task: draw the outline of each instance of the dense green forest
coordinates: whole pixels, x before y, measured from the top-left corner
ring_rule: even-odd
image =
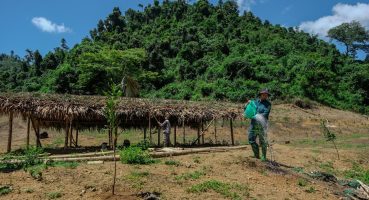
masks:
[[[184,0],[171,1],[165,0],[161,3],[155,0],[152,5],[140,5],[139,10],[128,9],[124,15],[117,7],[103,20],[98,21],[97,27],[90,31],[90,35],[72,48],[68,47],[67,42],[63,39],[60,46],[43,56],[37,51],[28,50],[25,57],[21,58],[13,54],[9,55],[4,54],[0,55],[0,91],[37,91],[51,93],[92,94],[104,94],[111,81],[119,84],[124,76],[130,77],[140,85],[140,97],[149,97],[194,100],[212,99],[242,102],[247,98],[254,98],[260,88],[270,88],[274,99],[285,99],[298,97],[311,99],[330,106],[369,114],[369,62],[357,60],[347,54],[341,54],[334,45],[291,27],[287,28],[261,20],[250,12],[239,13],[237,5],[234,1],[221,1],[216,5],[212,5],[206,0],[200,0],[190,5]]]

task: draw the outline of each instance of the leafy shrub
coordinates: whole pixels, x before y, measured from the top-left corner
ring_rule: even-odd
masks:
[[[155,162],[155,160],[151,158],[151,157],[147,152],[143,150],[139,147],[129,147],[122,150],[121,150],[120,154],[120,158],[122,163],[131,164],[150,164]]]
[[[62,193],[58,192],[51,192],[47,194],[47,197],[50,199],[54,199],[61,198],[62,197]]]
[[[165,161],[164,165],[165,164],[166,165],[170,165],[179,166],[182,164],[178,161],[174,160],[169,160]]]
[[[366,170],[357,164],[355,162],[352,167],[351,169],[345,171],[344,174],[347,178],[350,178],[357,179],[364,182],[364,183],[369,184],[369,169],[366,169]]]
[[[0,196],[8,194],[11,192],[12,192],[12,187],[10,186],[1,186],[0,189]]]

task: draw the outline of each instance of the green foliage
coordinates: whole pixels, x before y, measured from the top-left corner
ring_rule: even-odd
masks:
[[[49,199],[57,199],[62,197],[64,195],[60,192],[49,192],[51,193],[47,193],[48,200]]]
[[[369,184],[369,169],[365,169],[357,164],[355,163],[354,163],[351,169],[345,171],[344,174],[347,178],[350,178],[359,180],[367,184]]]
[[[187,191],[193,193],[201,193],[211,191],[211,190],[218,193],[227,198],[229,198],[235,200],[239,200],[249,196],[249,189],[248,187],[243,185],[237,184],[224,183],[216,180],[211,180],[196,184],[190,187]]]
[[[120,158],[122,163],[129,164],[150,164],[155,162],[155,160],[151,158],[151,157],[147,152],[143,150],[139,147],[129,147],[120,151]]]
[[[182,180],[194,180],[198,179],[202,176],[206,175],[205,172],[201,171],[193,171],[195,172],[185,173],[181,175],[176,176],[175,178],[177,181]]]
[[[297,182],[298,186],[304,187],[308,185],[308,181],[307,180],[303,178],[299,178],[298,180],[298,184]]]
[[[369,46],[365,43],[369,41],[369,31],[366,30],[364,26],[362,26],[359,22],[355,21],[353,21],[349,23],[344,23],[338,26],[333,28],[328,31],[328,37],[329,37],[338,41],[342,43],[346,46],[346,54],[349,55],[349,54],[354,58],[355,58],[357,49],[365,49]]]
[[[166,165],[173,166],[177,166],[177,167],[181,165],[181,162],[176,160],[167,160],[163,163]]]
[[[13,190],[11,186],[0,186],[0,196],[2,196],[8,194]]]
[[[23,169],[28,172],[29,172],[30,175],[36,180],[41,181],[43,179],[42,172],[43,170],[47,169],[47,165],[43,164],[40,164],[36,165],[30,166],[26,168]]]

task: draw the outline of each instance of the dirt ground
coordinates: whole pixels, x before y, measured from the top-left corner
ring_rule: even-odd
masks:
[[[277,162],[292,167],[277,171],[269,167],[268,163],[264,163],[251,157],[252,153],[250,147],[245,150],[236,150],[224,152],[196,154],[159,159],[158,163],[147,165],[136,165],[118,164],[117,179],[117,195],[112,197],[111,190],[113,167],[113,162],[93,165],[81,163],[75,168],[57,167],[50,167],[42,172],[43,179],[39,181],[32,178],[30,174],[21,170],[9,173],[0,173],[0,185],[11,185],[14,191],[9,194],[0,196],[0,199],[50,199],[50,193],[61,193],[60,199],[142,199],[136,196],[139,192],[159,192],[161,199],[232,199],[212,190],[196,193],[190,192],[189,188],[206,181],[213,180],[228,184],[238,184],[242,189],[236,191],[242,199],[340,199],[337,195],[341,189],[337,184],[327,183],[307,177],[295,169],[301,169],[307,173],[313,171],[328,171],[343,179],[343,172],[351,167],[355,163],[367,169],[369,165],[369,117],[350,112],[321,107],[310,110],[303,110],[288,104],[274,106],[270,118],[271,127],[269,136],[274,158]],[[336,133],[340,158],[338,161],[336,152],[331,143],[325,141],[320,130],[320,119],[327,119],[329,128]],[[24,146],[26,124],[20,119],[16,119],[14,125],[13,150]],[[105,135],[94,131],[83,131],[80,138],[81,145],[98,145],[107,140]],[[63,133],[47,129],[51,137],[42,141],[44,146],[53,147],[59,147],[63,145]],[[235,122],[235,137],[238,144],[247,144],[246,130],[247,121]],[[218,122],[217,131],[217,141],[228,143],[230,139],[228,122]],[[2,117],[0,121],[0,149],[3,153],[6,149],[7,133],[7,117]],[[139,130],[121,136],[120,141],[127,138],[134,142],[138,141],[143,137]],[[214,130],[210,130],[205,139],[206,142],[215,142]],[[195,136],[197,130],[188,131],[188,142]],[[178,165],[165,165],[166,160],[175,160]],[[178,140],[182,140],[181,129],[178,129]],[[194,177],[189,175],[197,173],[201,175]],[[272,155],[269,150],[268,159]],[[31,142],[35,140],[32,134]],[[153,134],[154,142],[157,136]],[[306,183],[300,184],[305,179]]]

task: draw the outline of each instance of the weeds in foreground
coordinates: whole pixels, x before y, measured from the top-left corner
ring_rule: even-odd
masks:
[[[194,193],[201,193],[211,191],[213,191],[222,195],[223,197],[228,198],[235,200],[240,200],[246,198],[244,197],[249,197],[249,189],[247,186],[235,183],[225,183],[215,180],[211,180],[200,183],[201,184],[196,184],[187,189],[187,192]]]
[[[200,178],[200,177],[205,175],[207,174],[203,171],[196,171],[192,172],[186,173],[176,176],[175,178],[177,181],[184,180],[196,180]]]
[[[354,163],[351,169],[344,171],[344,174],[346,178],[350,178],[359,180],[365,183],[365,184],[369,184],[369,169],[365,169],[357,164],[358,163]]]
[[[306,179],[300,178],[298,180],[298,184],[297,182],[298,186],[303,187],[307,186],[308,185],[308,181]]]
[[[163,163],[166,165],[172,166],[176,166],[177,167],[181,165],[182,164],[178,161],[174,160],[167,160]]]
[[[0,189],[0,196],[2,196],[8,194],[12,192],[12,187],[7,185],[5,186],[1,186]]]
[[[133,188],[142,189],[144,185],[146,182],[145,178],[149,176],[151,174],[147,171],[142,171],[144,172],[137,171],[133,171],[128,175],[124,178],[127,179],[131,183]]]
[[[129,147],[122,150],[121,149],[120,156],[121,162],[127,164],[150,164],[155,163],[155,161],[148,153],[148,152],[143,150],[139,147]]]
[[[49,192],[51,193],[47,193],[48,200],[49,199],[57,199],[62,197],[63,196],[62,193],[58,192]]]

